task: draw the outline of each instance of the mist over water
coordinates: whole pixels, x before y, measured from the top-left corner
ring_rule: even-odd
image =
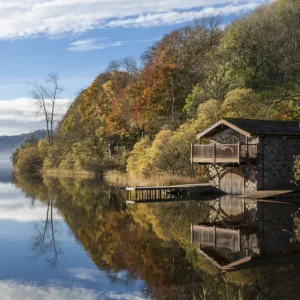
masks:
[[[11,152],[0,152],[0,182],[6,183],[11,182],[12,174],[12,163],[10,158],[11,156]]]
[[[7,161],[5,162],[10,162],[10,157],[11,159],[12,152],[10,152],[4,151],[6,152],[0,151],[0,162],[5,161],[3,162]]]

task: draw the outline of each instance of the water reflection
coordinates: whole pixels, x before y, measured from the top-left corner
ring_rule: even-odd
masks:
[[[206,220],[198,225],[193,225],[191,229],[192,240],[202,254],[207,255],[209,259],[219,267],[225,269],[236,267],[249,262],[254,258],[268,256],[278,256],[300,252],[300,243],[297,234],[295,221],[297,217],[299,209],[298,205],[294,203],[263,200],[258,201],[254,200],[237,198],[230,196],[225,196],[209,203],[210,208]]]
[[[193,201],[154,203],[126,206],[126,195],[102,182],[67,180],[57,180],[33,181],[17,176],[14,183],[29,198],[25,199],[20,191],[11,187],[11,197],[2,196],[11,203],[16,199],[33,212],[43,207],[42,218],[31,218],[21,224],[19,220],[13,220],[11,226],[3,223],[0,241],[4,246],[0,251],[3,262],[1,268],[0,284],[7,285],[6,290],[12,289],[20,293],[27,289],[33,295],[42,295],[42,299],[52,296],[61,299],[233,299],[298,299],[300,262],[295,258],[289,261],[280,259],[281,267],[273,263],[246,268],[233,273],[221,273],[211,262],[196,252],[196,248],[191,242],[191,224],[208,228],[214,226],[223,230],[231,230],[225,237],[217,238],[216,247],[208,246],[214,253],[213,260],[221,259],[221,263],[228,264],[263,250],[276,249],[271,246],[279,239],[279,245],[285,245],[285,240],[297,245],[297,210],[295,205],[285,205],[274,203],[269,206],[265,203],[238,199],[218,199],[210,201]],[[264,246],[262,248],[261,235],[256,232],[264,232]],[[240,232],[238,245],[237,235],[232,232]],[[274,235],[265,237],[270,230]],[[259,222],[263,216],[264,223]]]
[[[49,266],[53,267],[57,264],[58,256],[61,252],[61,249],[57,240],[57,231],[55,227],[54,210],[54,195],[49,194],[46,206],[46,213],[45,220],[40,224],[36,223],[36,235],[34,239],[33,244],[34,257],[37,258],[43,255],[48,254],[47,260],[49,264]],[[33,206],[35,203],[33,201]]]
[[[126,273],[114,273],[115,278],[108,276],[108,272],[98,269],[92,261],[80,242],[75,239],[71,230],[58,208],[56,203],[58,196],[57,191],[61,195],[62,188],[61,184],[55,192],[51,185],[47,186],[41,182],[29,181],[24,178],[18,177],[15,182],[24,190],[16,189],[13,184],[0,183],[0,190],[0,258],[0,299],[143,299],[141,291],[144,287],[144,283],[139,279],[131,281],[126,280]]]
[[[0,154],[0,182],[3,183],[10,183],[12,179],[12,164],[9,158],[3,159],[3,157],[1,157],[1,151]]]

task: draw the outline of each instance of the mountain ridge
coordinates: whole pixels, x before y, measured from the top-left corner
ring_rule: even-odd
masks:
[[[6,135],[0,136],[0,152],[13,152],[14,150],[22,145],[33,135],[38,139],[40,139],[46,136],[46,131],[44,130],[38,130],[31,133],[25,133],[23,134],[10,136]]]

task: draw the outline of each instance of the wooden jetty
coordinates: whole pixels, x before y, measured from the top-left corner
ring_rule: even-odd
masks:
[[[125,187],[125,191],[127,192],[127,203],[130,204],[154,202],[176,201],[191,200],[208,200],[215,199],[216,195],[226,195],[214,186],[210,184],[182,184],[184,185],[160,186],[145,186]],[[235,195],[234,198],[240,198],[256,200],[283,200],[287,199],[292,200],[296,194],[296,190],[265,190],[263,191],[255,191],[247,194],[241,195]]]
[[[146,186],[126,187],[125,189],[127,193],[127,203],[130,204],[165,201],[186,200],[191,199],[192,195],[198,194],[207,195],[212,195],[218,193],[218,190],[213,186],[209,184],[185,184],[183,185],[161,186]]]

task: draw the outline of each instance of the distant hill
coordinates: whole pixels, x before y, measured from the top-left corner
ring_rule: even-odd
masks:
[[[20,146],[28,140],[32,135],[33,134],[35,135],[37,139],[40,139],[46,136],[47,132],[44,130],[39,130],[32,133],[27,134],[23,134],[14,136],[0,136],[0,152],[6,152],[10,153],[18,147]]]

